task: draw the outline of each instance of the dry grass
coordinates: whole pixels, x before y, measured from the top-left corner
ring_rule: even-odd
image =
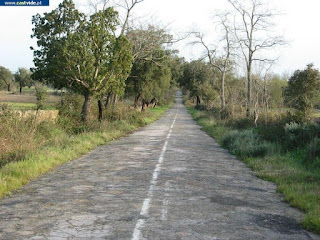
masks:
[[[34,117],[35,119],[38,123],[44,121],[53,121],[55,122],[58,116],[59,112],[58,110],[30,110],[24,111],[16,110],[12,112],[16,113],[20,118],[27,118]]]

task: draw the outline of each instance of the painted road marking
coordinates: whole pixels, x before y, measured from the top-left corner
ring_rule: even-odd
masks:
[[[168,141],[172,133],[172,131],[178,115],[178,109],[175,117],[171,126],[165,142],[162,149],[158,162],[153,173],[153,176],[150,185],[147,197],[144,201],[140,212],[140,216],[143,216],[143,218],[140,218],[137,222],[135,226],[134,231],[132,236],[132,240],[139,240],[141,235],[141,231],[144,226],[146,221],[146,217],[148,216],[155,187],[157,185],[157,181],[161,170],[161,166],[164,160],[164,155],[167,149]]]
[[[161,213],[161,220],[166,221],[167,219],[169,203],[170,191],[170,182],[168,181],[166,181],[165,186],[165,195],[163,201],[163,205]]]

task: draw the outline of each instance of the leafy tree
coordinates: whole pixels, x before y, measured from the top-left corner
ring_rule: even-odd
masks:
[[[126,91],[128,95],[135,97],[135,108],[139,105],[140,98],[144,102],[148,102],[152,97],[161,98],[166,90],[170,88],[171,76],[171,69],[169,64],[171,52],[166,49],[166,44],[171,41],[172,37],[166,33],[163,29],[152,26],[149,26],[145,29],[133,29],[128,32],[127,35],[133,45],[133,52],[134,60],[132,70],[127,82],[127,86]]]
[[[33,37],[38,39],[38,47],[41,49],[34,51],[35,59],[34,57],[35,68],[32,75],[34,79],[51,83],[54,87],[59,88],[64,87],[83,95],[85,100],[83,105],[81,114],[83,121],[87,121],[90,115],[91,103],[94,98],[100,100],[106,93],[111,91],[119,94],[124,92],[125,80],[129,74],[132,64],[131,44],[127,38],[123,36],[117,37],[115,33],[119,24],[118,19],[118,13],[112,8],[105,9],[94,14],[87,18],[77,10],[71,0],[64,0],[58,8],[49,13],[44,14],[44,16],[37,15],[33,17],[33,24],[35,25]],[[102,117],[101,111],[98,118]]]
[[[184,68],[183,75],[179,82],[182,87],[190,92],[190,96],[197,98],[197,105],[201,104],[201,99],[204,98],[207,100],[212,100],[216,98],[216,91],[213,86],[214,86],[213,81],[214,77],[213,76],[213,71],[211,67],[206,63],[200,60],[196,60],[185,64]]]
[[[33,84],[33,82],[31,78],[31,73],[28,69],[24,68],[19,68],[17,72],[16,72],[14,76],[15,80],[15,81],[19,83],[19,92],[22,93],[22,88],[26,86],[28,86],[30,88]]]
[[[289,79],[288,86],[285,90],[286,101],[289,105],[297,110],[298,116],[301,121],[306,121],[310,117],[311,109],[312,109],[314,100],[317,94],[319,94],[320,81],[319,76],[319,71],[316,69],[314,69],[312,64],[309,64],[305,70],[299,70],[295,71],[294,75]]]
[[[0,80],[4,82],[7,88],[7,91],[10,92],[11,90],[12,85],[13,81],[13,77],[9,69],[6,68],[2,66],[0,66]]]
[[[127,81],[127,94],[135,96],[135,107],[138,107],[140,97],[143,103],[141,108],[145,108],[144,102],[145,103],[149,102],[152,98],[156,98],[161,99],[165,91],[170,88],[171,76],[171,71],[170,67],[167,62],[169,58],[165,51],[160,50],[154,52],[152,56],[160,58],[156,62],[145,59],[139,59],[135,60],[132,69],[131,73]]]
[[[185,59],[183,58],[181,58],[175,55],[171,56],[169,64],[171,69],[172,80],[171,81],[171,85],[176,86],[180,78],[181,79],[183,75],[184,66],[185,62]]]

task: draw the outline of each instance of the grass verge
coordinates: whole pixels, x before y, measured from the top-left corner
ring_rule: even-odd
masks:
[[[23,110],[21,111],[28,110],[35,110],[36,108],[36,103],[29,103],[11,102],[3,102],[0,104],[4,104],[9,106],[14,110]],[[44,104],[44,110],[55,110],[57,109],[56,104]]]
[[[128,122],[123,120],[114,121],[104,126],[103,131],[87,132],[71,136],[62,131],[57,130],[54,137],[50,140],[50,144],[45,145],[33,153],[30,153],[26,159],[18,162],[11,162],[3,166],[0,170],[0,198],[5,196],[18,189],[23,185],[35,179],[45,173],[66,162],[77,158],[95,148],[108,142],[128,134],[139,128],[160,118],[170,106],[162,106],[150,110],[143,115],[142,122],[140,118],[137,122],[132,121]]]
[[[238,150],[248,146],[247,141],[233,141],[234,144],[225,144],[226,141],[231,139],[232,135],[236,135],[234,129],[217,121],[206,111],[200,111],[188,106],[189,111],[193,117],[203,129],[206,132],[216,140],[221,145],[225,147],[245,162],[254,172],[257,176],[265,180],[276,183],[278,187],[278,191],[284,195],[285,200],[292,206],[302,210],[305,214],[302,224],[305,228],[314,232],[320,233],[320,174],[319,169],[313,169],[308,167],[301,163],[301,155],[298,151],[294,150],[290,152],[280,152],[276,145],[267,142],[263,142],[270,151],[265,155],[256,157],[243,155],[243,151],[232,151],[234,150]]]

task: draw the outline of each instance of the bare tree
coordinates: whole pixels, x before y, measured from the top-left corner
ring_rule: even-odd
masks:
[[[225,80],[227,71],[229,70],[231,53],[233,48],[234,42],[231,35],[231,30],[228,19],[229,13],[223,13],[216,16],[219,19],[218,24],[222,27],[223,35],[221,41],[224,41],[225,44],[222,55],[221,53],[219,57],[217,55],[218,50],[215,46],[214,49],[210,49],[209,45],[205,43],[204,35],[200,33],[193,33],[197,39],[193,44],[199,43],[205,48],[206,52],[206,56],[208,59],[211,66],[219,71],[220,75],[220,94],[221,110],[225,110],[226,106],[225,93]]]
[[[93,12],[97,12],[101,9],[103,10],[111,6],[122,9],[123,14],[120,14],[120,18],[122,19],[121,29],[120,34],[121,36],[125,34],[126,29],[128,29],[129,19],[130,19],[133,8],[138,4],[144,1],[145,0],[88,0],[88,4],[90,8],[91,8]]]
[[[151,54],[155,51],[161,47],[159,46],[170,45],[172,40],[172,36],[167,33],[165,29],[157,26],[149,25],[147,26],[141,26],[136,28],[132,28],[128,30],[127,36],[130,40],[133,45],[133,55],[134,59],[138,59],[148,61],[156,61],[158,57]]]
[[[128,24],[130,15],[133,8],[138,4],[144,1],[145,0],[125,0],[123,4],[120,5],[125,9],[126,12],[123,24],[122,25],[121,34],[122,36],[127,28],[128,30]]]
[[[261,85],[258,83],[262,91],[262,104],[264,108],[264,111],[267,112],[269,108],[269,104],[270,96],[268,89],[268,83],[270,79],[271,70],[275,63],[275,61],[271,61],[267,63],[261,62],[260,66],[259,73],[258,73],[262,81],[262,83]]]
[[[228,1],[236,11],[233,33],[237,40],[245,60],[246,67],[247,89],[246,115],[249,117],[251,113],[251,97],[252,69],[254,61],[262,61],[267,62],[271,60],[267,58],[255,58],[258,52],[263,52],[266,50],[272,49],[278,45],[283,45],[285,43],[282,37],[272,34],[272,29],[274,25],[272,21],[277,14],[270,10],[266,5],[264,0],[244,0],[240,2],[239,0],[228,0]]]

